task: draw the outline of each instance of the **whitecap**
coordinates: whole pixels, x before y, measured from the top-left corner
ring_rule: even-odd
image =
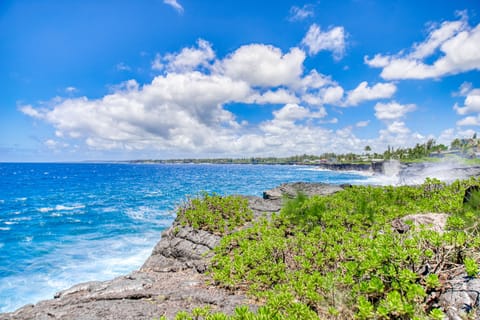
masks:
[[[79,204],[71,206],[57,205],[55,208],[55,210],[60,211],[68,211],[78,209],[85,208],[85,205]]]
[[[0,227],[0,231],[8,231],[11,229],[8,227]]]
[[[17,222],[15,221],[5,221],[4,224],[8,225],[17,224]]]
[[[20,197],[15,199],[17,201],[25,201],[29,198],[25,197]]]
[[[44,213],[54,210],[54,208],[48,207],[41,207],[43,208],[40,208],[37,210],[41,212]]]

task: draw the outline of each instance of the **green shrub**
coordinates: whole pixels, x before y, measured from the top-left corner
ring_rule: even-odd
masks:
[[[262,312],[270,312],[269,316],[280,319],[336,318],[385,319],[440,318],[443,312],[435,307],[428,297],[431,292],[443,290],[438,275],[463,263],[471,275],[478,273],[478,253],[480,240],[474,233],[468,232],[463,228],[453,228],[441,234],[428,230],[414,228],[404,235],[392,230],[391,223],[396,218],[415,213],[446,212],[458,216],[463,213],[463,193],[467,185],[480,184],[476,179],[460,181],[448,185],[429,178],[422,186],[382,187],[356,186],[330,196],[309,198],[301,194],[285,204],[281,212],[268,219],[260,219],[250,228],[235,232],[223,238],[212,261],[210,273],[216,284],[234,290],[243,290],[265,303]],[[427,266],[436,266],[425,274],[421,272]]]
[[[199,197],[189,199],[177,210],[177,219],[183,225],[188,225],[196,229],[199,229],[222,235],[232,231],[236,228],[245,225],[245,223],[252,220],[253,214],[248,205],[248,200],[240,196],[224,196],[213,194],[204,193]]]

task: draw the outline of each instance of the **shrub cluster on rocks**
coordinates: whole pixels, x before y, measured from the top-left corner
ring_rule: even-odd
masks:
[[[480,238],[477,233],[480,214],[480,180],[474,178],[447,185],[437,180],[427,179],[423,185],[394,187],[354,186],[328,196],[308,197],[300,194],[294,199],[287,200],[279,213],[253,221],[252,227],[237,229],[252,218],[239,199],[205,195],[201,198],[191,200],[179,216],[184,223],[213,232],[225,234],[215,252],[209,271],[213,284],[235,291],[247,292],[260,306],[255,312],[240,306],[234,315],[227,316],[207,309],[195,309],[193,313],[177,314],[178,319],[406,319],[444,319],[446,312],[442,305],[441,296],[449,287],[449,281],[458,276],[477,277],[479,272],[480,250]],[[444,231],[429,225],[417,225],[408,220],[402,220],[409,227],[401,230],[392,226],[392,222],[408,215],[419,213],[449,213],[448,221]],[[465,189],[476,186],[467,200],[464,200]],[[469,313],[475,318],[476,310]]]

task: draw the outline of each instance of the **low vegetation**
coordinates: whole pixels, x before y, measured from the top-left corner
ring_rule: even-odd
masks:
[[[422,186],[383,187],[355,186],[330,196],[309,198],[300,194],[295,199],[287,201],[280,213],[254,222],[252,226],[226,235],[216,249],[210,271],[213,283],[232,291],[245,292],[261,306],[254,312],[245,307],[238,307],[234,315],[229,316],[202,308],[178,314],[178,319],[443,319],[445,313],[438,307],[438,298],[444,287],[446,278],[462,273],[477,278],[479,271],[480,238],[478,234],[478,219],[480,215],[480,193],[475,188],[467,202],[462,201],[466,187],[480,185],[480,180],[472,178],[447,185],[437,180],[427,180]],[[216,232],[232,229],[245,219],[245,212],[215,214],[215,218],[205,218],[209,209],[218,199],[205,195],[202,199],[195,200],[180,216],[185,223]],[[409,214],[443,212],[451,214],[446,229],[442,234],[428,229],[411,226],[409,232],[401,233],[392,228],[392,221]],[[218,227],[220,215],[224,220],[233,219],[234,223],[226,222]]]
[[[208,231],[214,234],[223,235],[234,230],[236,228],[245,225],[245,223],[252,220],[253,214],[248,205],[248,201],[243,197],[231,195],[225,196],[214,194],[203,193],[201,196],[188,199],[177,211],[177,220],[183,225],[189,225],[196,229]]]

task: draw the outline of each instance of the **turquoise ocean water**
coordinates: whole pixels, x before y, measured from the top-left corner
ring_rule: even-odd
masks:
[[[160,232],[172,224],[175,209],[188,195],[193,196],[203,191],[225,194],[261,195],[263,191],[285,182],[301,181],[335,183],[366,183],[370,177],[355,173],[342,173],[317,170],[311,167],[299,166],[221,165],[144,165],[122,164],[52,164],[0,163],[0,312],[12,311],[25,304],[51,298],[55,293],[79,282],[110,279],[116,276],[130,272],[140,267],[160,238]]]

